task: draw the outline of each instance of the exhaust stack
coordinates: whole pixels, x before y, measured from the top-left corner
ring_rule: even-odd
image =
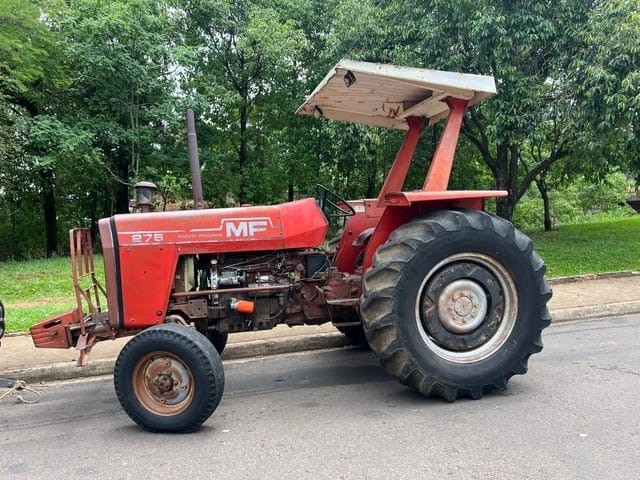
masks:
[[[187,130],[187,140],[189,160],[190,165],[191,179],[195,209],[203,209],[204,205],[200,169],[196,132],[195,129],[195,124],[194,113],[192,109],[188,109],[186,118]]]

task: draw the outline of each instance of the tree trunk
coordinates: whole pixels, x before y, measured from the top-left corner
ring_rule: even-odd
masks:
[[[511,222],[517,201],[515,197],[513,184],[514,178],[509,169],[510,165],[508,161],[507,148],[498,149],[498,156],[495,161],[497,168],[494,174],[496,185],[496,189],[501,190],[506,190],[509,194],[505,197],[498,197],[496,200],[497,206],[496,211],[497,215]]]
[[[120,180],[117,186],[116,195],[116,213],[120,214],[123,213],[129,213],[129,190],[128,186],[129,176],[129,160],[123,152],[118,159],[118,176]]]
[[[247,136],[248,114],[248,100],[245,95],[242,102],[240,114],[240,135],[239,158],[238,156],[239,164],[240,182],[238,196],[240,204],[247,202],[246,193],[246,177],[245,172],[248,161],[248,141]]]
[[[57,224],[57,216],[55,196],[55,179],[52,171],[48,169],[40,172],[40,176],[42,184],[42,196],[44,219],[46,239],[46,256],[50,257],[58,253]]]
[[[90,196],[90,202],[91,222],[90,227],[91,235],[95,242],[97,238],[98,229],[97,206],[97,193],[94,189]]]
[[[500,197],[496,199],[497,207],[496,211],[497,215],[511,222],[515,208],[515,202],[512,196],[513,195],[509,195],[505,197]]]
[[[377,193],[376,188],[376,179],[377,175],[378,163],[377,153],[373,153],[372,160],[369,169],[367,177],[366,198],[372,198],[376,197]]]
[[[536,179],[536,184],[541,195],[543,201],[544,211],[544,231],[552,231],[552,224],[550,210],[550,200],[548,194],[548,189],[546,183],[543,178]]]

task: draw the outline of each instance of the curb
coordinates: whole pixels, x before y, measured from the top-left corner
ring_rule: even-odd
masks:
[[[557,309],[552,312],[553,323],[560,323],[564,322],[595,319],[610,316],[619,316],[640,313],[640,301],[629,301],[603,305],[599,305],[571,308]]]
[[[568,283],[572,283],[590,280],[599,279],[622,278],[629,277],[640,276],[640,270],[630,271],[632,270],[623,270],[625,271],[607,272],[595,274],[585,274],[576,276],[560,277],[549,279],[548,282],[551,285],[559,285]]]
[[[229,344],[222,355],[224,361],[261,357],[273,355],[346,347],[352,345],[348,338],[339,332],[308,335],[302,335]],[[92,360],[86,367],[77,367],[74,361],[0,372],[0,376],[15,380],[20,380],[30,383],[41,383],[53,381],[77,379],[96,376],[113,374],[116,358]],[[610,316],[619,316],[640,313],[640,301],[629,301],[602,305],[556,309],[552,311],[552,323],[556,324],[565,322],[590,320]]]
[[[84,367],[78,367],[75,362],[54,363],[53,364],[0,372],[0,376],[13,380],[20,380],[29,383],[41,383],[53,381],[68,380],[112,374],[115,366],[115,359],[98,359],[90,362]]]
[[[235,360],[281,354],[345,347],[352,344],[341,332],[329,333],[271,339],[229,344],[222,355],[224,361]],[[15,380],[20,380],[30,383],[40,383],[54,381],[77,379],[89,377],[113,374],[116,359],[99,359],[91,361],[84,367],[78,367],[74,361],[0,372],[0,376]]]

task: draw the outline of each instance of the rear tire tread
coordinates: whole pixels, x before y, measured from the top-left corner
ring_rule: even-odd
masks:
[[[430,213],[396,229],[374,255],[371,268],[365,273],[360,308],[369,344],[378,355],[385,370],[398,378],[403,383],[427,396],[441,397],[450,403],[459,397],[481,398],[485,392],[496,389],[504,392],[509,377],[526,372],[528,358],[542,349],[541,331],[551,323],[551,317],[546,305],[551,296],[551,289],[544,277],[546,266],[540,257],[534,252],[531,240],[514,228],[510,222],[476,210],[445,210]],[[462,230],[466,227],[481,230],[492,230],[509,242],[515,244],[518,250],[527,257],[537,278],[538,302],[542,313],[536,325],[537,334],[525,354],[514,365],[512,369],[490,382],[468,388],[462,388],[431,378],[428,372],[421,371],[415,360],[397,338],[396,326],[391,313],[385,314],[381,302],[396,301],[396,285],[401,275],[402,268],[420,251],[420,247],[452,232]]]

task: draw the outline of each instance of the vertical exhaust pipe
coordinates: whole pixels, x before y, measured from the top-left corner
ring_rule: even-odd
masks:
[[[200,169],[196,132],[195,129],[195,124],[194,113],[192,109],[188,109],[186,118],[187,130],[187,140],[189,160],[190,165],[191,179],[195,209],[202,209],[204,205]]]

